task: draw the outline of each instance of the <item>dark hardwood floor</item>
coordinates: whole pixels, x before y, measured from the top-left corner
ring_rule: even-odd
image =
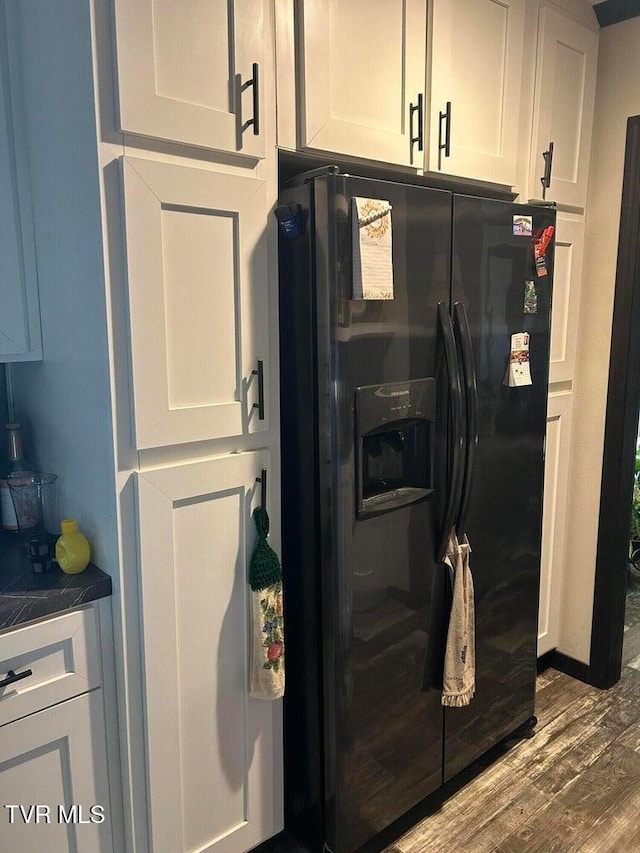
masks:
[[[640,570],[633,568],[629,573],[627,581],[627,587],[624,628],[623,654],[622,665],[640,670]]]
[[[640,853],[640,664],[640,649],[624,668],[620,682],[606,691],[596,689],[550,668],[538,676],[536,706],[538,724],[533,738],[517,742],[476,775],[468,774],[469,780],[442,804],[433,806],[430,815],[384,849],[384,853]],[[299,853],[302,849],[281,835],[259,849],[276,853]],[[640,631],[640,586],[638,582],[638,627]],[[635,650],[625,645],[628,657]]]
[[[387,853],[522,853],[630,853],[640,850],[640,671],[625,666],[620,683],[603,692],[550,669],[538,677],[536,712],[539,720],[535,736],[514,746],[442,805],[440,809],[385,849]]]
[[[535,736],[514,746],[444,803],[442,807],[386,849],[385,853],[586,853],[640,853],[640,572],[629,575],[626,604],[622,678],[618,684],[604,692],[549,669],[538,677],[536,707],[538,723]]]
[[[428,816],[386,848],[383,853],[640,853],[640,572],[630,574],[627,589],[622,679],[609,690],[601,691],[550,668],[538,676],[536,700],[538,723],[534,736],[504,750],[489,764],[484,760],[466,774],[469,780],[442,803],[433,803]],[[303,853],[300,848],[282,835],[260,849],[274,853]]]

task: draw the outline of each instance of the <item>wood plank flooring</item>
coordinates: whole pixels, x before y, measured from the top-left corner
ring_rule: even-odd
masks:
[[[477,774],[467,773],[468,781],[405,834],[386,847],[383,853],[640,853],[640,574],[629,577],[626,608],[622,679],[611,690],[601,691],[551,669],[538,676],[536,698],[537,728],[533,737],[515,744]],[[258,848],[266,853],[307,853],[284,834]]]
[[[520,742],[451,797],[435,812],[386,849],[386,853],[555,853],[633,853],[640,850],[640,671],[625,667],[621,681],[608,691],[600,691],[550,669],[538,678],[536,710],[539,722],[533,738]]]
[[[405,834],[386,847],[384,853],[640,853],[640,670],[626,665],[620,683],[604,692],[550,669],[538,676],[536,700],[537,728],[533,737],[516,743],[474,777],[470,772],[466,783]],[[283,834],[258,848],[271,853],[303,853],[302,849]]]

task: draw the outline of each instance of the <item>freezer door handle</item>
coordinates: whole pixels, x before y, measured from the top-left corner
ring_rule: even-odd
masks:
[[[441,301],[438,305],[438,317],[444,345],[444,352],[450,387],[449,428],[448,444],[450,448],[451,471],[448,480],[448,491],[441,531],[440,543],[436,557],[439,562],[444,558],[448,542],[454,527],[460,502],[464,471],[464,454],[465,432],[463,424],[463,395],[457,354],[452,324],[447,304]]]
[[[454,306],[454,320],[453,325],[457,348],[461,361],[461,371],[464,384],[466,416],[464,425],[465,433],[465,460],[462,493],[456,521],[456,531],[460,537],[464,532],[472,482],[475,452],[478,442],[477,422],[478,402],[476,375],[470,327],[465,305],[457,301]]]

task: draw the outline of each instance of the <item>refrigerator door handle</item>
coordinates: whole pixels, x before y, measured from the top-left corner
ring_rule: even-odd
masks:
[[[465,460],[462,492],[456,520],[456,529],[460,537],[464,533],[472,483],[475,453],[478,442],[477,422],[478,400],[476,375],[470,327],[465,305],[457,301],[454,306],[454,333],[459,353],[461,357],[461,369],[465,390],[466,407],[465,430]]]
[[[449,441],[451,465],[446,506],[443,517],[440,541],[436,557],[438,561],[442,561],[445,555],[449,538],[453,530],[459,507],[464,473],[464,454],[465,432],[463,426],[463,395],[453,329],[448,307],[445,302],[438,302],[438,317],[443,339],[446,365],[449,377],[450,391],[449,422]]]

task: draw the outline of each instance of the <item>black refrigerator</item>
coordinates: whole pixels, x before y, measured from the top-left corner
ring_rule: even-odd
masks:
[[[334,166],[282,191],[280,257],[282,480],[282,534],[287,662],[285,706],[285,826],[311,850],[352,853],[503,739],[533,719],[553,252],[554,211],[424,187],[341,174]],[[475,593],[476,693],[467,708],[442,708],[441,697],[444,651],[451,600],[451,580],[441,556],[452,525],[469,537]],[[391,206],[394,299],[353,299],[353,198],[384,200]],[[528,332],[530,384],[510,387],[507,376],[513,335]],[[549,246],[536,268],[535,246],[544,234]]]

